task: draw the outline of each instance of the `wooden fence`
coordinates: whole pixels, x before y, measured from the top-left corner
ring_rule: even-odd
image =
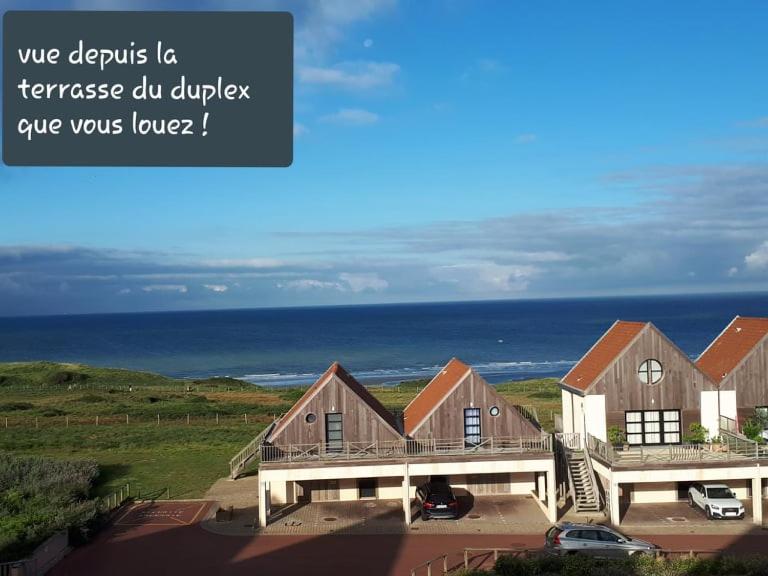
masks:
[[[112,414],[100,415],[27,416],[25,415],[0,417],[0,429],[21,428],[31,429],[85,426],[172,425],[191,425],[206,426],[242,424],[247,425],[263,425],[272,421],[272,416],[264,414],[217,414],[165,414],[157,413],[153,415]]]

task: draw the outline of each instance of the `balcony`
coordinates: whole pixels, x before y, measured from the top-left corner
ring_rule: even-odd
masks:
[[[263,444],[260,451],[262,463],[328,461],[328,462],[382,460],[405,460],[428,457],[508,455],[539,455],[552,453],[552,442],[551,435],[545,434],[540,437],[524,438],[491,437],[481,438],[477,444],[467,445],[463,439],[441,440],[401,440],[387,441],[299,444],[277,445]]]
[[[768,447],[727,431],[722,430],[722,443],[682,444],[651,446],[631,446],[625,449],[619,449],[589,434],[586,439],[586,446],[591,456],[612,467],[620,467],[635,468],[656,465],[687,464],[709,464],[722,463],[745,464],[768,458]]]

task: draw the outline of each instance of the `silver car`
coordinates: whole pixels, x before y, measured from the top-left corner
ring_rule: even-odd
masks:
[[[636,554],[652,554],[659,548],[651,543],[638,539],[634,539],[603,525],[595,524],[562,523],[554,526],[547,531],[545,538],[545,550],[550,553],[563,555],[570,554],[585,554],[605,558],[613,558],[630,556]]]

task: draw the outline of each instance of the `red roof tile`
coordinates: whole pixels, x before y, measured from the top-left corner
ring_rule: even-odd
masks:
[[[565,376],[561,381],[570,387],[584,391],[591,385],[648,324],[640,322],[616,321],[613,325]]]
[[[443,400],[472,368],[455,358],[453,358],[408,405],[404,412],[404,426],[406,435],[410,435],[422,422]]]
[[[753,318],[737,316],[700,356],[696,362],[697,366],[719,384],[755,347],[768,333],[768,318]]]
[[[326,371],[283,416],[270,434],[272,438],[283,429],[292,418],[298,414],[309,399],[335,375],[340,379],[389,425],[396,431],[398,430],[396,417],[388,410],[361,384],[338,363],[334,362]]]

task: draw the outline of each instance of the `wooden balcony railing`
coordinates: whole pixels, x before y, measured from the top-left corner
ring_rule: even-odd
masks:
[[[531,453],[552,453],[552,442],[550,434],[541,437],[527,438],[495,437],[480,438],[477,443],[467,444],[464,439],[395,440],[389,441],[297,444],[277,445],[265,444],[261,446],[261,462],[298,462],[316,460],[349,460],[405,458],[451,455],[469,455]]]
[[[721,443],[685,444],[676,444],[652,446],[633,445],[625,449],[619,449],[589,434],[586,443],[590,455],[596,457],[610,465],[642,465],[650,463],[662,463],[733,461],[755,460],[768,458],[768,448],[751,440],[723,431]]]

